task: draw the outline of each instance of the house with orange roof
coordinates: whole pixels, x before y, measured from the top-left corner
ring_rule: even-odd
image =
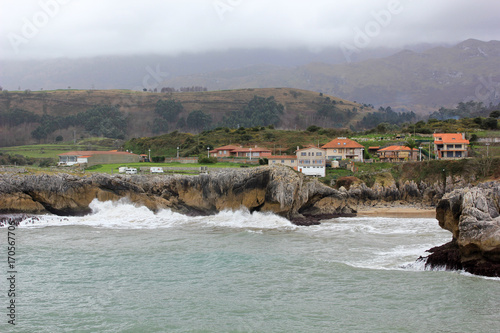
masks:
[[[363,154],[364,146],[360,144],[353,140],[349,139],[345,137],[339,137],[320,147],[326,150],[326,159],[331,161],[336,160],[341,160],[348,159],[356,161],[363,161]]]
[[[381,161],[386,162],[395,162],[412,161],[416,161],[418,157],[419,150],[415,148],[411,149],[409,147],[398,145],[393,145],[378,150],[377,153]]]
[[[241,146],[231,145],[224,145],[226,146],[219,147],[209,151],[210,156],[215,157],[232,157],[231,152],[232,152],[237,149],[241,148]]]
[[[114,150],[109,151],[73,151],[61,154],[58,155],[59,159],[58,165],[63,166],[69,166],[77,164],[85,164],[89,166],[100,164],[119,163],[134,163],[139,162],[140,156],[132,153]]]
[[[258,158],[271,156],[271,150],[266,148],[258,147],[258,146],[246,148],[240,146],[230,145],[219,147],[213,150],[209,151],[210,156],[215,157],[237,157]]]
[[[467,151],[469,140],[465,140],[465,133],[433,133],[434,141],[434,154],[436,155],[436,159],[458,159],[467,157]]]

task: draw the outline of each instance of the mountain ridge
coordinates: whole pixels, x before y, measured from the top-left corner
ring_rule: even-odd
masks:
[[[258,87],[265,87],[281,80],[282,85],[331,94],[349,100],[372,104],[376,106],[390,106],[396,110],[412,110],[421,114],[427,114],[442,106],[450,107],[461,101],[472,100],[496,104],[500,101],[500,41],[483,42],[475,39],[469,39],[450,47],[437,47],[419,52],[404,50],[383,58],[373,59],[344,64],[331,64],[314,62],[283,71],[277,68],[270,70],[260,78]],[[199,76],[195,75],[179,77],[164,81],[163,84],[176,86],[184,85],[188,82],[198,82],[212,89],[223,89],[227,86],[237,86],[241,88],[248,86],[255,86],[256,75],[240,76],[230,70],[223,70]],[[224,81],[217,80],[221,75],[225,77]]]

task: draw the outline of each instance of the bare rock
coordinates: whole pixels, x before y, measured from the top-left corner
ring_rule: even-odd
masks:
[[[436,216],[441,227],[452,232],[453,236],[451,243],[456,249],[460,255],[460,263],[464,269],[474,274],[485,274],[491,276],[500,276],[500,182],[490,182],[471,189],[459,189],[445,195],[438,205],[436,211]],[[430,255],[426,264],[432,266],[437,264]]]
[[[48,175],[0,175],[0,212],[42,213],[47,212],[60,215],[78,215],[90,213],[89,203],[96,198],[102,201],[119,199],[125,197],[134,203],[145,206],[154,211],[164,208],[169,208],[177,212],[193,215],[202,215],[213,214],[226,209],[237,209],[244,207],[252,211],[270,211],[293,220],[300,219],[306,223],[308,219],[313,220],[315,216],[335,216],[349,214],[355,214],[356,210],[349,204],[347,194],[331,188],[314,179],[286,167],[259,167],[240,170],[231,170],[207,175],[191,176],[182,175],[156,176],[95,174],[83,177],[64,174]]]

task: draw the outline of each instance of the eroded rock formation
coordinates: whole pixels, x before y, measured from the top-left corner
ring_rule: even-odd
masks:
[[[453,237],[451,242],[442,246],[431,249],[426,264],[431,267],[443,266],[449,269],[462,269],[471,273],[488,276],[500,276],[500,182],[489,182],[474,188],[459,189],[445,195],[439,203],[436,210],[436,216],[441,227],[451,232]]]
[[[65,174],[45,175],[9,175],[5,174],[0,176],[0,212],[47,213],[62,215],[78,215],[90,213],[89,203],[96,198],[102,201],[119,199],[125,197],[134,203],[145,206],[154,211],[165,207],[184,214],[197,215],[213,214],[225,209],[237,209],[245,207],[252,211],[270,211],[290,219],[299,224],[311,223],[321,217],[351,214],[357,212],[347,203],[347,195],[322,184],[315,179],[309,178],[286,167],[261,167],[234,171],[227,171],[206,175],[192,176],[176,175],[166,176],[116,175],[94,174],[82,177]]]

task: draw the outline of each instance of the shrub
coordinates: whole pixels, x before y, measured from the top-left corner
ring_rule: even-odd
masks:
[[[165,156],[152,156],[151,158],[152,162],[156,163],[160,163],[165,161]]]
[[[217,163],[217,158],[215,157],[209,157],[203,156],[205,157],[199,156],[198,162],[200,163],[198,164],[213,164]]]

